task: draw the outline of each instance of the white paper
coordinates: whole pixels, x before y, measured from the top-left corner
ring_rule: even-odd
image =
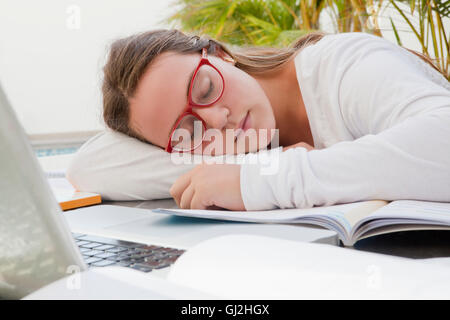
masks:
[[[214,238],[193,247],[180,257],[173,266],[168,276],[169,280],[180,285],[194,288],[213,295],[228,299],[424,299],[450,299],[450,268],[438,265],[419,262],[409,259],[394,257],[319,244],[304,243],[259,236],[241,235],[232,235]]]

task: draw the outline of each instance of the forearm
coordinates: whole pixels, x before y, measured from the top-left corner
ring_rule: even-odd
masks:
[[[411,199],[435,201],[450,201],[450,106],[446,111],[414,117],[376,135],[367,135],[354,141],[338,143],[326,149],[308,151],[304,148],[291,149],[279,155],[279,170],[273,175],[260,175],[258,165],[245,164],[241,168],[241,187],[243,200],[247,210],[269,209],[277,207],[287,208],[294,207],[302,208],[374,199],[394,200],[399,199]]]

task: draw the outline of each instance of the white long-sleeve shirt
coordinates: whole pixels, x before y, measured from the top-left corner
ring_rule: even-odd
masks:
[[[279,169],[274,175],[262,174],[258,164],[245,164],[241,166],[241,193],[247,210],[297,207],[301,208],[374,199],[394,200],[399,199],[411,199],[450,202],[450,83],[440,74],[425,62],[405,49],[376,36],[362,33],[344,33],[326,36],[315,44],[305,48],[295,58],[296,70],[316,149],[309,152],[304,148],[291,149],[279,155]]]

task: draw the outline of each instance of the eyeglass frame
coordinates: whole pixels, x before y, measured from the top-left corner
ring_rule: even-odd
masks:
[[[222,74],[209,60],[207,54],[207,48],[202,48],[202,56],[200,61],[192,76],[187,99],[187,104],[181,114],[177,119],[173,127],[169,136],[169,140],[165,151],[171,153],[174,151],[174,149],[171,144],[173,135],[177,127],[186,115],[192,115],[201,121],[205,132],[206,132],[206,123],[196,112],[192,111],[193,107],[209,107],[211,106],[221,99],[225,90],[225,82],[224,78]],[[203,65],[207,65],[211,67],[217,71],[220,76],[222,80],[222,90],[219,96],[212,102],[208,104],[199,104],[195,103],[192,99],[192,89],[195,82],[195,78],[199,70]],[[200,146],[203,142],[205,135],[205,133],[202,138],[202,142],[198,145],[188,150],[183,150],[181,151],[175,150],[177,152],[190,152],[194,150]]]

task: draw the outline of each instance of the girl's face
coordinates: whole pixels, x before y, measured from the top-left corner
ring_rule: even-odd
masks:
[[[220,71],[224,79],[224,89],[222,97],[210,107],[193,107],[192,111],[199,115],[205,122],[207,130],[205,140],[195,149],[189,152],[197,154],[215,155],[250,152],[265,147],[270,143],[271,135],[275,126],[274,114],[269,100],[264,91],[255,78],[234,66],[234,63],[213,55],[208,55],[209,62]],[[183,54],[172,52],[165,52],[156,57],[141,78],[134,96],[130,100],[130,127],[149,142],[162,148],[166,148],[175,124],[185,109],[188,103],[188,91],[193,72],[197,67],[201,58],[201,54]]]

